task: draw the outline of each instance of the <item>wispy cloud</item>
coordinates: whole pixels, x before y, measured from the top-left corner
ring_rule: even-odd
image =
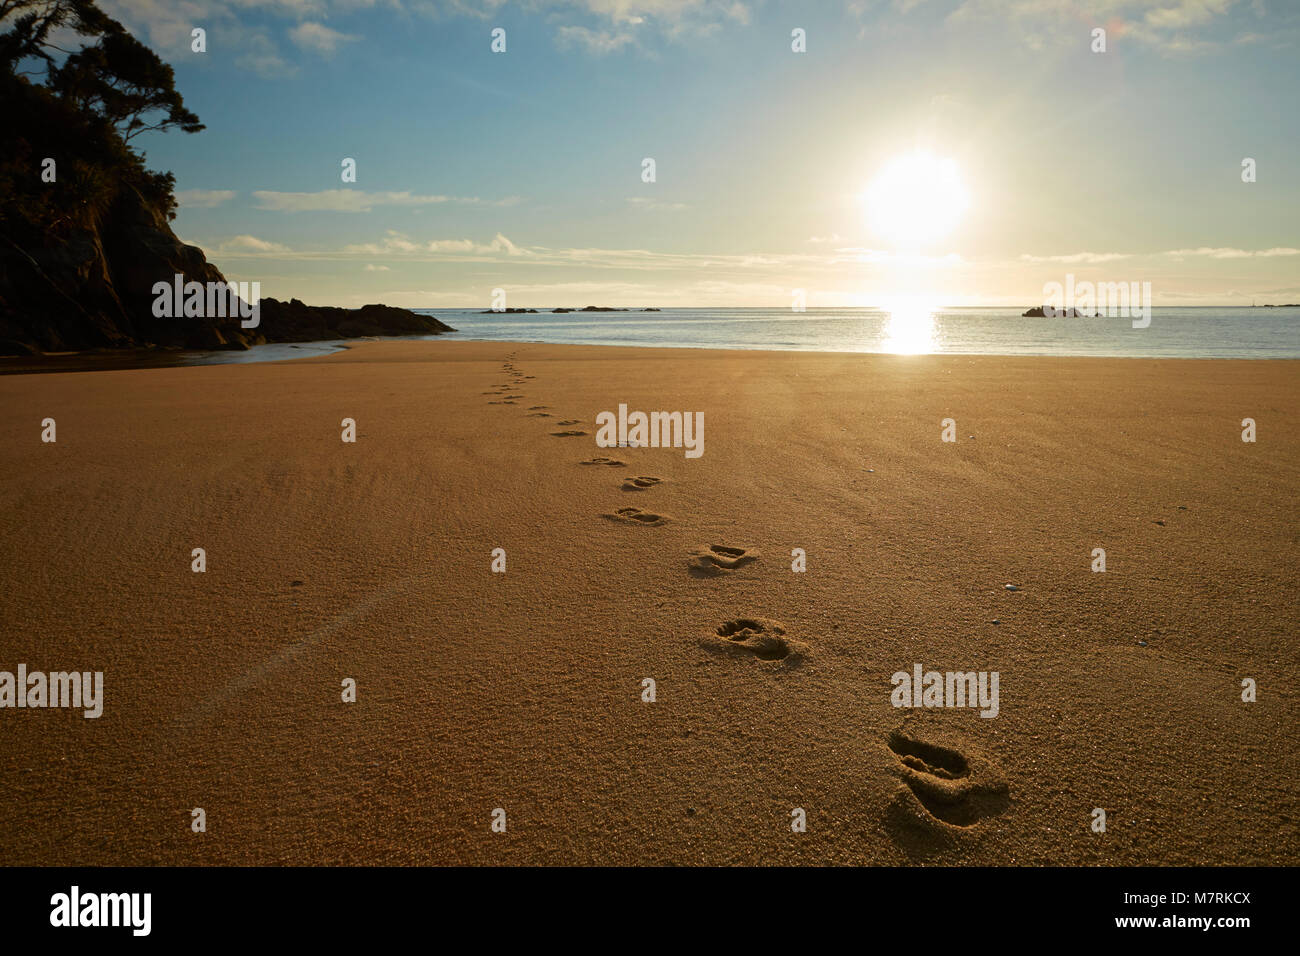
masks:
[[[642,46],[642,40],[659,37],[676,40],[706,36],[722,28],[725,24],[746,25],[750,22],[750,7],[741,0],[529,0],[525,7],[551,17],[574,21],[587,18],[594,27],[571,22],[557,29],[556,44],[562,48],[577,47],[597,56]],[[507,7],[506,0],[404,0],[408,8],[421,10],[432,16],[469,15],[484,19],[496,16]]]
[[[1021,261],[1033,263],[1058,263],[1073,264],[1086,263],[1091,264],[1102,263],[1129,258],[1128,254],[1120,253],[1097,253],[1084,251],[1070,254],[1045,256],[1024,254],[1019,257]]]
[[[1218,259],[1271,258],[1300,255],[1300,249],[1281,247],[1259,250],[1251,250],[1227,247],[1200,247],[1145,253],[1129,253],[1109,252],[1103,253],[1085,252],[1057,255],[1036,255],[1024,254],[1019,257],[1019,261],[1031,263],[1096,264],[1126,259],[1136,259],[1156,257],[1167,257],[1179,259],[1196,257]]]
[[[631,33],[589,29],[581,26],[563,26],[556,32],[557,45],[562,49],[578,47],[597,55],[603,55],[615,52],[635,42]]]
[[[1078,0],[964,0],[948,17],[949,23],[958,25],[978,20],[999,22],[1018,35],[1033,49],[1084,43],[1093,27],[1104,27],[1111,41],[1123,37],[1168,55],[1197,54],[1216,48],[1228,40],[1221,22],[1241,0],[1095,0],[1089,3]]]
[[[290,76],[297,72],[297,67],[282,57],[275,42],[265,34],[259,33],[249,37],[239,46],[246,51],[236,59],[236,66],[256,73],[261,77],[270,79]]]
[[[496,200],[484,200],[476,197],[418,194],[407,191],[393,192],[370,192],[346,189],[335,189],[313,192],[284,192],[259,190],[252,193],[258,201],[258,209],[282,212],[324,212],[367,213],[377,206],[422,206],[449,203],[476,204],[499,206],[513,205],[519,202],[518,196]]]
[[[658,200],[647,197],[628,197],[626,201],[633,207],[649,211],[680,211],[689,208],[689,204],[678,202],[671,202]]]
[[[1204,257],[1219,259],[1270,258],[1300,255],[1300,249],[1285,247],[1276,247],[1264,250],[1247,250],[1235,248],[1209,247],[1200,247],[1195,249],[1182,249],[1168,251],[1165,255],[1178,258],[1197,257]]]
[[[287,246],[246,234],[235,236],[218,244],[211,251],[218,255],[238,256],[242,255],[265,256],[276,256],[288,254],[292,250]]]
[[[192,208],[214,208],[232,199],[237,195],[236,191],[228,190],[191,189],[176,191],[175,198],[180,206]]]
[[[420,254],[438,256],[468,256],[491,257],[499,255],[513,257],[531,255],[526,251],[498,232],[490,242],[478,243],[468,239],[439,239],[416,242],[401,232],[389,230],[385,238],[377,242],[353,244],[343,247],[344,254],[391,255],[405,255]]]
[[[322,24],[308,21],[300,24],[289,31],[290,39],[300,48],[314,52],[323,56],[333,56],[342,44],[359,40],[358,36],[346,34],[332,29]]]

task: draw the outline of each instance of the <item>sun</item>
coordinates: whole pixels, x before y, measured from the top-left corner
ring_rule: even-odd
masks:
[[[951,232],[960,220],[969,203],[968,195],[955,162],[919,150],[896,157],[881,170],[863,196],[868,224],[873,233],[880,238],[901,246],[916,246],[941,238]]]

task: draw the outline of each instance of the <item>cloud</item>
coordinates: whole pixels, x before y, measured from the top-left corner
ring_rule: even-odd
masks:
[[[321,24],[309,21],[300,24],[289,31],[290,39],[300,48],[314,52],[323,56],[332,56],[343,44],[361,39],[357,36],[341,33]]]
[[[364,266],[364,271],[371,272],[386,272],[391,271],[389,266],[383,265],[371,264],[369,263]]]
[[[1019,257],[1021,261],[1033,263],[1043,263],[1047,262],[1073,264],[1083,263],[1094,264],[1108,262],[1128,258],[1128,254],[1116,253],[1104,253],[1081,252],[1072,254],[1040,256],[1025,254]]]
[[[258,209],[283,212],[323,211],[357,213],[368,212],[377,206],[421,206],[448,203],[478,204],[503,206],[517,204],[519,197],[508,197],[502,200],[488,201],[473,197],[416,194],[408,191],[394,192],[370,192],[348,189],[334,189],[315,192],[254,191],[253,195],[258,201]]]
[[[215,249],[216,255],[274,255],[287,254],[292,251],[288,246],[258,238],[251,235],[237,235],[219,244]]]
[[[587,52],[598,55],[603,55],[618,51],[625,46],[635,43],[633,36],[627,32],[614,33],[606,30],[593,30],[579,26],[564,26],[559,28],[556,37],[558,46],[563,49],[571,48],[576,46],[584,48]]]
[[[208,31],[210,42],[216,26],[228,26],[233,23],[233,15],[210,0],[99,0],[99,6],[109,15],[123,23],[133,34],[143,39],[159,54],[165,56],[189,55],[191,51],[191,30],[198,25]]]
[[[1111,39],[1121,36],[1169,55],[1196,54],[1216,48],[1227,41],[1227,32],[1220,20],[1227,17],[1239,0],[1108,0],[1087,4],[1074,0],[966,0],[947,17],[952,25],[979,19],[998,23],[1018,35],[1035,50],[1051,45],[1080,45],[1081,18],[1089,26],[1104,26]]]
[[[667,202],[646,197],[628,197],[627,202],[637,208],[649,211],[679,211],[689,208],[689,204],[677,202]]]
[[[441,256],[461,256],[494,257],[500,255],[514,257],[532,255],[498,232],[488,243],[477,243],[469,239],[440,239],[421,242],[413,241],[405,234],[389,230],[385,238],[377,243],[352,244],[344,247],[343,252],[349,254],[419,254]]]
[[[234,198],[238,194],[231,190],[220,190],[192,189],[176,191],[175,197],[180,206],[190,208],[213,208]]]
[[[323,55],[332,54],[340,44],[357,38],[338,32],[307,18],[324,16],[333,8],[345,13],[359,5],[356,0],[217,0],[100,0],[100,6],[163,57],[174,61],[191,56],[192,28],[201,27],[207,32],[208,51],[237,51],[236,66],[265,78],[292,76],[298,67],[283,56],[271,32],[275,27],[264,22],[267,16],[300,21],[288,31],[289,38],[301,48]],[[241,22],[240,17],[252,9],[261,15],[258,26]]]
[[[1197,257],[1220,259],[1273,258],[1300,255],[1300,248],[1278,247],[1260,250],[1249,250],[1227,247],[1198,247],[1147,253],[1127,253],[1109,252],[1105,253],[1083,252],[1069,254],[1044,256],[1023,254],[1019,257],[1020,262],[1037,263],[1093,264],[1109,262],[1123,259],[1146,258],[1162,256],[1179,259]]]
[[[297,72],[297,67],[290,63],[281,56],[275,43],[267,35],[259,33],[248,37],[239,45],[247,51],[236,59],[236,66],[252,71],[264,78],[278,78],[292,75]]]
[[[1285,247],[1276,247],[1264,250],[1246,250],[1234,248],[1213,247],[1200,247],[1195,249],[1184,249],[1168,251],[1165,255],[1178,258],[1193,257],[1206,257],[1217,259],[1270,258],[1300,255],[1300,249]]]
[[[750,7],[740,0],[530,0],[518,6],[548,18],[572,21],[587,18],[593,25],[566,25],[559,27],[556,36],[557,46],[581,48],[596,56],[640,46],[640,40],[657,36],[673,40],[697,39],[715,32],[728,23],[746,25],[750,22]],[[497,16],[507,5],[506,0],[405,0],[405,6],[436,18],[452,15],[468,15],[484,20]]]

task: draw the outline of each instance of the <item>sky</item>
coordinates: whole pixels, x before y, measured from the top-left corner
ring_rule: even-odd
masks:
[[[174,226],[235,281],[260,281],[263,295],[348,307],[378,301],[405,307],[490,307],[499,288],[507,306],[788,306],[799,289],[808,307],[868,306],[903,295],[949,306],[1037,305],[1050,281],[1149,282],[1157,306],[1300,302],[1300,2],[1291,0],[861,0],[793,3],[740,0],[100,0],[100,4],[175,67],[177,88],[208,128],[198,134],[148,133],[136,138],[151,167],[175,173],[180,207]],[[356,160],[356,182],[342,181],[344,158]],[[206,52],[191,50],[196,26],[206,31]],[[496,29],[504,30],[505,52],[492,51]],[[1255,182],[1242,182],[1246,159],[1253,160]],[[654,182],[643,179],[645,159],[654,159]]]

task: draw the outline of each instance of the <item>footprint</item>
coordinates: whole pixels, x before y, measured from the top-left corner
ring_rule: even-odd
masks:
[[[549,408],[549,406],[541,405],[534,406],[530,406],[528,410],[533,411],[545,409]]]
[[[566,430],[549,433],[556,437],[570,437],[583,436],[588,434],[587,432],[579,430]]]
[[[666,516],[646,511],[636,508],[629,507],[620,509],[611,514],[604,516],[611,520],[619,521],[648,526],[659,526],[665,524],[669,520]]]
[[[505,398],[510,399],[520,399],[525,396],[517,394],[513,394],[504,396]]]
[[[552,417],[549,413],[545,412],[533,412],[528,415],[528,417]]]
[[[604,457],[597,457],[579,462],[583,465],[603,465],[613,467],[624,467],[625,463],[621,461]]]
[[[797,663],[802,660],[806,652],[806,645],[785,636],[784,626],[775,621],[762,618],[740,618],[720,624],[715,631],[716,637],[721,639],[721,646],[732,652],[753,656],[763,661]]]
[[[650,476],[625,477],[623,486],[623,490],[645,490],[651,488],[664,481],[664,479]]]
[[[969,829],[984,819],[1001,813],[1009,804],[1009,787],[990,762],[977,756],[968,755],[957,749],[927,742],[896,729],[889,737],[888,746],[898,760],[898,773],[916,803],[902,808],[917,822],[934,826]]]
[[[568,426],[569,425],[581,424],[580,420],[562,420],[556,424]]]
[[[753,549],[735,548],[718,545],[709,545],[700,547],[692,551],[688,563],[690,572],[696,576],[715,576],[727,574],[740,567],[758,559],[759,552]]]

